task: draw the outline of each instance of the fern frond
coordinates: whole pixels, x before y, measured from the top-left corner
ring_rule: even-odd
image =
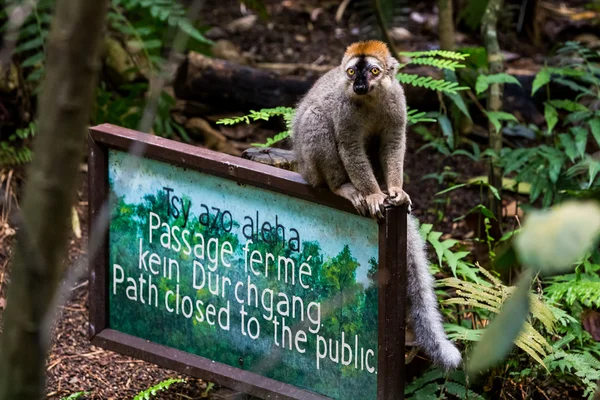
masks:
[[[481,272],[494,283],[492,287],[477,283],[463,281],[456,278],[447,278],[440,281],[441,284],[456,289],[456,297],[444,300],[443,304],[457,304],[489,311],[494,314],[499,314],[505,302],[517,288],[504,285],[487,271],[478,265]],[[513,343],[546,369],[543,360],[553,349],[546,340],[529,322],[526,322]],[[534,318],[542,322],[549,331],[553,331],[557,319],[550,308],[545,305],[536,295],[530,294],[531,311]],[[447,329],[451,330],[450,337],[470,341],[479,341],[484,330],[473,330],[450,324]]]
[[[404,392],[407,400],[412,399],[416,400],[431,399],[433,400],[447,398],[446,393],[461,398],[465,398],[483,400],[482,396],[469,389],[463,371],[456,371],[453,373],[447,374],[439,369],[431,369],[423,374],[422,376],[415,379],[406,386]]]
[[[468,292],[486,292],[496,298],[498,291],[497,287],[501,286],[496,284],[492,287],[482,286],[472,282],[468,282],[457,278],[452,277],[439,280],[440,286],[447,286],[455,288],[459,290],[464,290]]]
[[[20,67],[27,68],[25,75],[27,81],[33,82],[37,83],[43,75],[45,56],[45,43],[48,36],[52,13],[54,6],[54,2],[50,0],[41,0],[34,3],[32,11],[25,19],[18,34],[16,46],[13,53],[21,59]],[[6,13],[15,7],[19,6],[21,2],[16,0],[7,0],[6,5]],[[5,34],[10,25],[8,23],[0,27],[0,33]]]
[[[420,76],[415,74],[399,73],[396,76],[399,81],[404,84],[408,84],[419,87],[423,87],[432,90],[439,91],[445,93],[456,94],[458,91],[467,89],[469,88],[461,86],[456,82],[451,82],[443,80],[434,79],[430,76]]]
[[[183,379],[170,378],[163,381],[154,386],[139,393],[134,397],[134,400],[145,400],[149,399],[154,396],[160,391],[166,390],[172,385],[176,383],[185,382],[185,380]]]
[[[34,137],[37,130],[37,126],[35,122],[31,122],[26,128],[17,129],[14,134],[10,135],[7,139],[0,141],[0,167],[6,167],[26,164],[30,162],[32,158],[32,151],[27,142],[22,142],[25,140]]]
[[[478,264],[477,265],[477,266],[480,272],[495,286],[500,286],[503,284],[502,283],[498,278],[493,276],[490,272]]]
[[[587,280],[575,280],[564,282],[558,282],[550,284],[545,290],[546,297],[555,302],[564,302],[570,306],[577,302],[578,302],[587,307],[593,308],[600,307],[600,281],[594,281],[585,279]]]
[[[444,375],[442,371],[438,369],[433,369],[423,374],[423,375],[416,379],[406,386],[404,393],[407,394],[411,394],[420,388],[424,387],[428,384],[444,377]]]
[[[193,39],[201,43],[210,45],[214,44],[211,40],[207,39],[191,22],[187,17],[186,7],[176,0],[111,0],[114,7],[122,6],[128,10],[135,10],[135,8],[143,9],[151,15],[157,22],[161,22],[172,28],[177,28],[188,35]]]
[[[277,116],[283,116],[287,130],[280,133],[271,138],[268,138],[264,144],[257,143],[253,143],[252,146],[261,147],[270,147],[274,144],[283,140],[291,135],[291,126],[295,113],[295,109],[290,107],[275,107],[277,108],[264,109],[258,110],[260,111],[251,110],[250,114],[238,117],[221,119],[216,122],[217,124],[232,125],[244,122],[247,124],[261,120],[267,121],[271,118]]]
[[[543,302],[538,296],[534,294],[530,294],[530,311],[534,317],[542,323],[548,331],[548,332],[553,333],[555,330],[555,326],[558,321],[557,317],[549,305]]]
[[[467,54],[452,51],[442,50],[429,50],[427,51],[404,52],[400,52],[399,54],[406,57],[411,58],[429,57],[433,57],[437,56],[457,60],[466,60],[469,55]]]
[[[443,304],[447,305],[451,305],[455,304],[458,305],[462,305],[484,309],[493,313],[497,314],[500,312],[500,308],[491,306],[473,299],[454,298],[448,299],[443,301]]]
[[[484,400],[484,397],[467,388],[463,385],[455,382],[446,382],[445,387],[446,392],[457,397],[461,399],[467,399]]]
[[[425,65],[430,66],[441,69],[446,69],[454,71],[458,68],[463,68],[466,66],[457,61],[449,59],[442,59],[430,57],[423,58],[416,58],[403,65],[404,66],[409,64],[420,65]]]
[[[407,106],[407,122],[409,125],[413,125],[418,123],[427,122],[436,122],[435,118],[425,117],[426,114],[427,116],[427,112],[424,112],[413,109]]]
[[[483,329],[470,329],[459,325],[453,324],[444,324],[445,330],[449,338],[455,341],[466,341],[475,342],[480,341],[483,334]]]
[[[568,353],[561,350],[557,350],[545,358],[544,362],[548,365],[551,370],[557,369],[564,373],[566,371],[573,372],[577,378],[584,385],[584,396],[591,400],[594,396],[596,388],[596,381],[600,380],[600,361],[588,353]]]
[[[264,109],[258,110],[260,111],[251,110],[250,114],[238,117],[230,118],[224,118],[217,121],[215,124],[232,125],[244,122],[248,124],[252,121],[253,122],[260,120],[268,121],[272,117],[279,116],[283,116],[287,126],[290,127],[295,111],[295,109],[290,107],[275,107],[277,108]]]

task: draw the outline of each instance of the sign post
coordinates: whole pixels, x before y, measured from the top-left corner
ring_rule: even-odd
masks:
[[[340,399],[393,400],[403,399],[406,278],[406,207],[388,207],[382,222],[359,216],[350,203],[326,190],[309,187],[296,173],[111,125],[102,125],[89,129],[89,153],[90,231],[104,231],[98,253],[90,257],[90,335],[92,344],[264,398],[308,400]],[[143,157],[130,154],[132,148],[142,149]]]

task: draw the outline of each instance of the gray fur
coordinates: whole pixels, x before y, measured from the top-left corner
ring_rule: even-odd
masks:
[[[429,271],[429,265],[424,241],[421,236],[418,229],[418,222],[414,216],[407,216],[407,242],[408,264],[407,272],[408,276],[407,294],[410,302],[410,315],[417,345],[424,350],[433,361],[447,369],[455,368],[459,366],[462,360],[460,352],[446,336],[442,323],[442,317],[439,311],[437,299],[434,289],[434,280]]]
[[[300,172],[310,184],[317,186],[328,186],[332,191],[349,199],[362,214],[380,215],[386,196],[381,190],[371,165],[374,157],[381,163],[391,202],[399,204],[410,200],[402,189],[405,146],[406,112],[404,92],[400,84],[394,77],[397,66],[397,61],[391,66],[380,63],[385,72],[371,81],[372,90],[366,95],[353,95],[352,82],[345,73],[346,62],[321,77],[301,101],[292,124],[292,142]],[[378,138],[382,143],[375,154],[368,153],[368,145]],[[346,190],[339,190],[344,184]]]
[[[300,172],[307,182],[315,186],[327,186],[335,193],[348,199],[361,214],[381,218],[384,201],[388,200],[393,204],[410,203],[410,198],[403,190],[403,169],[406,144],[406,103],[403,89],[395,77],[399,62],[389,55],[385,60],[368,57],[369,63],[380,68],[382,72],[376,76],[369,75],[369,93],[362,95],[355,94],[352,85],[352,77],[345,72],[359,60],[350,56],[345,56],[340,66],[330,71],[320,78],[298,105],[292,125],[292,138],[293,148]],[[433,287],[434,281],[428,270],[428,262],[423,241],[417,229],[417,221],[409,215],[408,222],[408,294],[411,305],[410,311],[418,344],[435,362],[448,369],[457,367],[461,361],[461,355],[445,334]],[[386,184],[389,195],[383,194],[378,179]]]

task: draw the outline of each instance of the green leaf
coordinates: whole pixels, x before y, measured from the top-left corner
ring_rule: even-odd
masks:
[[[496,218],[492,211],[482,204],[479,204],[470,210],[468,213],[471,213],[477,211],[481,212],[484,216],[492,219],[496,219]]]
[[[448,97],[454,104],[468,119],[472,121],[472,119],[468,109],[461,95],[457,93],[444,93],[444,95]],[[444,77],[447,81],[454,82],[458,82],[455,71],[444,71]]]
[[[551,76],[550,71],[546,68],[542,68],[538,73],[535,78],[532,85],[532,96],[543,86],[544,86],[550,82]]]
[[[552,81],[559,84],[560,84],[569,88],[575,91],[584,93],[585,94],[596,97],[595,96],[597,95],[593,91],[571,80],[561,78],[557,78]]]
[[[501,128],[501,122],[499,121],[513,121],[518,123],[518,122],[517,118],[513,115],[509,113],[500,111],[488,111],[490,112],[486,112],[486,114],[491,123],[492,123],[498,132]]]
[[[36,69],[29,74],[26,79],[28,81],[34,81],[32,82],[38,81],[41,79],[44,73],[44,69],[43,68],[40,68]]]
[[[25,51],[30,50],[37,48],[42,47],[44,41],[42,37],[35,37],[35,38],[20,44],[15,48],[14,52],[17,54],[21,53]]]
[[[564,100],[550,100],[549,102],[553,107],[571,112],[582,111],[588,111],[587,107],[581,104],[571,100],[562,99]]]
[[[600,146],[600,118],[594,118],[589,121],[589,126],[590,124],[591,131],[598,145]]]
[[[511,351],[514,342],[520,333],[529,314],[529,290],[533,274],[531,270],[527,270],[521,276],[516,289],[508,300],[505,302],[499,315],[486,327],[482,338],[476,345],[470,357],[470,362],[467,366],[467,372],[472,378],[476,374],[484,371],[500,362]]]
[[[566,270],[596,243],[597,237],[600,232],[600,206],[594,202],[589,201],[585,202],[567,201],[549,210],[532,212],[524,224],[520,233],[515,239],[515,247],[518,256],[522,263],[545,273],[562,273]]]
[[[444,194],[462,187],[469,185],[469,183],[465,183],[461,184],[458,184],[446,189],[436,193],[435,196],[439,195]]]
[[[457,93],[444,93],[444,95],[448,97],[461,112],[472,122],[472,118],[469,112],[468,108],[463,99],[461,95]]]
[[[419,227],[419,232],[423,239],[426,239],[429,233],[432,230],[433,226],[432,224],[421,224],[420,229]]]
[[[499,84],[504,83],[521,85],[517,78],[509,74],[505,73],[497,73],[499,74],[485,75],[479,75],[477,79],[476,86],[476,90],[477,94],[480,94],[488,89],[491,84]]]
[[[551,159],[553,160],[549,160],[549,163],[548,174],[552,183],[557,183],[558,180],[562,169],[562,160],[558,159]]]
[[[489,86],[489,82],[487,81],[487,77],[484,75],[479,75],[477,79],[475,88],[477,94],[481,94],[487,90]]]
[[[487,186],[488,188],[492,193],[496,199],[501,200],[501,198],[497,189],[493,186],[488,184]]]
[[[153,40],[148,40],[143,42],[142,47],[148,50],[157,49],[158,49],[162,47],[162,41],[157,39],[151,39]]]
[[[558,121],[558,114],[557,110],[553,106],[546,102],[544,104],[544,113],[545,117],[548,127],[548,134],[551,134],[555,126]]]
[[[572,162],[574,162],[576,157],[577,157],[577,148],[573,139],[570,134],[559,134],[559,139],[563,146],[564,146],[566,154],[570,158]]]
[[[208,39],[203,35],[186,19],[182,19],[179,23],[178,26],[180,30],[188,34],[192,38],[203,44],[214,45],[214,42]]]
[[[454,136],[453,131],[452,124],[448,117],[444,115],[442,115],[438,117],[438,122],[442,130],[443,135],[445,136],[448,143],[449,148],[452,150],[454,149]]]
[[[584,157],[587,144],[587,141],[588,133],[584,128],[580,127],[572,127],[571,130],[575,137],[575,143],[577,150],[578,153],[580,157]]]
[[[443,244],[439,242],[439,238],[441,237],[442,233],[440,232],[431,232],[428,236],[428,240],[431,244],[435,251],[437,256],[439,265],[440,267],[442,266],[442,262],[444,250]]]
[[[64,397],[60,399],[63,400],[75,400],[81,397],[82,396],[90,394],[89,392],[82,391],[71,394],[67,397]]]
[[[37,52],[23,61],[21,64],[21,68],[31,67],[44,62],[45,57],[45,54],[42,52]]]

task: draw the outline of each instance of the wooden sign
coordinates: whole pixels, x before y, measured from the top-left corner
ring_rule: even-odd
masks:
[[[90,229],[101,228],[101,215],[108,216],[108,227],[100,253],[90,259],[90,334],[93,344],[268,399],[403,399],[404,371],[404,324],[406,252],[406,207],[387,208],[382,223],[358,215],[349,202],[325,190],[311,187],[296,173],[110,125],[92,127],[89,138]],[[142,150],[143,157],[130,154],[130,149]]]

